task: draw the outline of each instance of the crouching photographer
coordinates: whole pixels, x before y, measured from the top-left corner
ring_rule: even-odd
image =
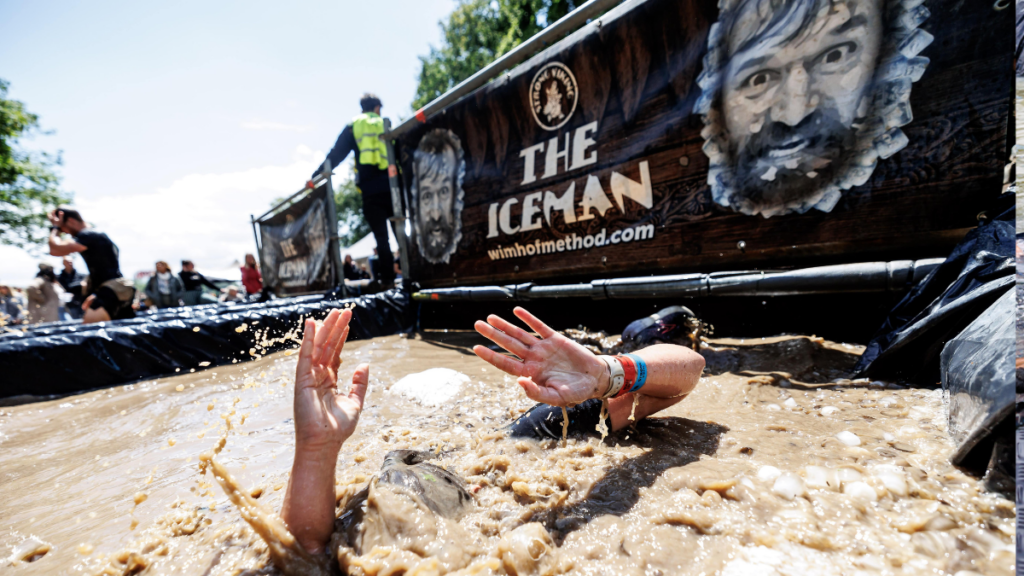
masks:
[[[106,234],[88,227],[77,210],[65,207],[59,207],[47,215],[52,225],[49,241],[50,254],[54,256],[66,256],[73,253],[80,253],[89,271],[89,276],[84,291],[88,295],[82,306],[83,312],[82,323],[91,323],[130,318],[135,316],[132,305],[136,290],[131,281],[123,277],[119,268],[119,250]],[[71,238],[64,238],[62,234],[68,234]]]

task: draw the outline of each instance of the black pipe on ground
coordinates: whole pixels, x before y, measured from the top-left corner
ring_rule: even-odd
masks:
[[[913,261],[909,260],[832,265],[785,271],[745,271],[641,277],[601,280],[578,284],[541,286],[530,283],[515,285],[449,288],[422,290],[413,294],[413,300],[427,302],[481,301],[526,301],[553,298],[630,299],[663,298],[699,298],[717,296],[753,296],[757,297],[866,292],[902,292],[924,277],[945,260],[940,258]]]

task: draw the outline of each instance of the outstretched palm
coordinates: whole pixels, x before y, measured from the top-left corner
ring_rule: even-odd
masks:
[[[314,451],[331,450],[335,453],[355,429],[363,403],[368,383],[369,366],[365,364],[359,366],[353,375],[351,386],[346,394],[337,392],[337,375],[341,362],[340,355],[348,335],[351,310],[341,312],[334,310],[327,317],[322,326],[318,330],[313,320],[307,320],[304,329],[303,339],[296,368],[294,407],[296,435],[296,449]]]
[[[521,307],[516,307],[513,313],[538,333],[540,339],[495,315],[490,315],[486,322],[477,321],[475,327],[479,333],[520,358],[512,358],[481,346],[476,346],[473,351],[481,358],[497,368],[518,378],[518,382],[528,396],[535,401],[556,406],[571,406],[592,398],[601,397],[608,389],[607,367],[599,358],[586,349],[555,331]]]

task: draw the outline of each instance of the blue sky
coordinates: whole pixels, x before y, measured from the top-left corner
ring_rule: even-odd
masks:
[[[75,202],[89,223],[108,233],[121,249],[123,274],[150,269],[156,259],[168,260],[176,270],[180,258],[192,258],[200,271],[226,271],[234,260],[255,249],[248,215],[269,209],[271,200],[298,190],[330,148],[342,128],[358,111],[358,97],[369,89],[384,100],[383,115],[396,120],[410,115],[420,57],[441,41],[437,23],[455,7],[454,0],[301,1],[289,2],[40,2],[0,0],[0,77],[10,82],[9,97],[25,102],[52,134],[23,141],[28,148],[63,151],[63,187],[75,194]],[[0,247],[0,281],[22,286],[33,276],[39,257],[10,247]]]

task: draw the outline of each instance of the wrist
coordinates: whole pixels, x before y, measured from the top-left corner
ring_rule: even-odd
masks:
[[[330,461],[332,464],[336,462],[338,455],[343,444],[343,441],[320,440],[314,440],[310,439],[304,440],[297,439],[296,443],[295,456],[296,463],[300,460],[312,462],[317,461]]]

